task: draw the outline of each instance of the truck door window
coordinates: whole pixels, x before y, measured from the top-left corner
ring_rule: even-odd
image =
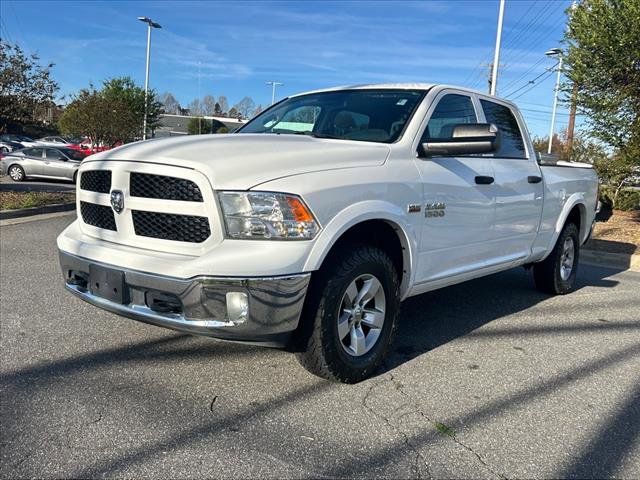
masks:
[[[431,139],[440,139],[451,138],[454,126],[458,124],[476,123],[477,119],[471,98],[469,96],[456,94],[445,94],[439,101],[430,118],[422,137],[422,142]]]
[[[501,136],[499,149],[492,156],[496,157],[507,158],[526,159],[526,151],[521,132],[516,119],[509,107],[486,100],[481,99],[480,102],[482,106],[485,116],[487,122],[495,124],[499,129]]]

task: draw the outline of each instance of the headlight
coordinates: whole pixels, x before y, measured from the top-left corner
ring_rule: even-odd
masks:
[[[261,192],[218,192],[219,197],[225,221],[227,236],[231,238],[246,239],[305,240],[314,238],[319,229],[319,225],[308,208],[299,196],[281,193]]]

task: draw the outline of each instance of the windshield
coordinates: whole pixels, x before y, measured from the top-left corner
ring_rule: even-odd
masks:
[[[62,152],[69,158],[73,160],[77,160],[80,161],[84,159],[85,155],[77,150],[64,148],[66,149],[58,149]]]
[[[321,138],[329,138],[388,143],[396,141],[400,136],[425,92],[413,90],[361,89],[316,93],[290,98],[263,112],[240,129],[239,133],[305,134]]]

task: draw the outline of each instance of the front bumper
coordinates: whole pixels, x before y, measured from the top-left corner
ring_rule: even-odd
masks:
[[[142,272],[105,264],[67,253],[60,250],[59,255],[66,288],[75,295],[91,304],[120,315],[139,321],[184,332],[224,339],[280,346],[286,344],[291,333],[297,328],[310,278],[310,273],[271,277],[246,278],[201,276],[189,279],[181,279]],[[124,285],[123,304],[92,293],[89,276],[91,264],[112,270],[123,272]],[[245,294],[248,301],[248,311],[245,319],[230,320],[227,296],[231,291]]]

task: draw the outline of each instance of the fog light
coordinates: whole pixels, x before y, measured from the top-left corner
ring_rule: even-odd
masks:
[[[249,310],[248,299],[248,295],[243,292],[226,292],[226,301],[227,315],[229,320],[234,323],[242,323],[247,319]]]

